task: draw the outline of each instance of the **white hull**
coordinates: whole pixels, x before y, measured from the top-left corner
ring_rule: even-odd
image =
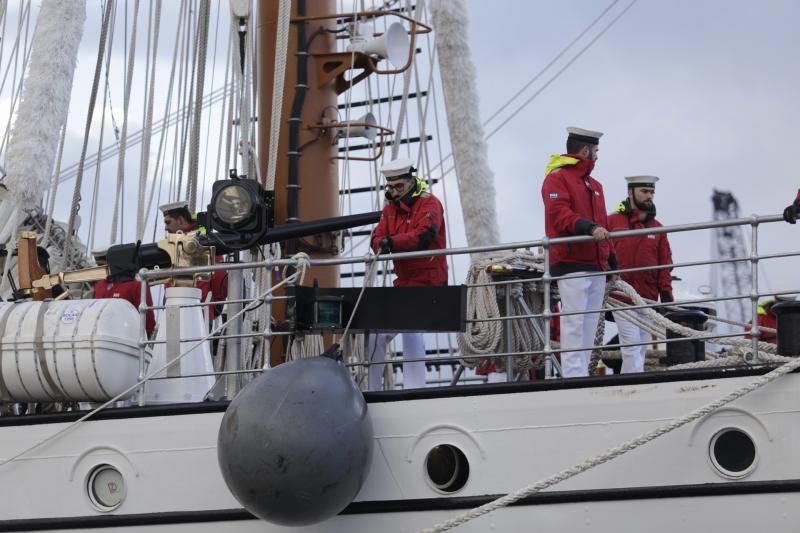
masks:
[[[750,532],[756,529],[773,533],[796,532],[800,513],[800,494],[785,495],[761,494],[720,498],[686,498],[641,500],[633,502],[602,502],[589,505],[579,504],[550,505],[533,507],[513,507],[489,514],[455,529],[459,532],[560,532],[591,531],[629,533],[673,533],[729,531],[733,533]],[[417,532],[452,517],[453,512],[441,511],[386,513],[375,515],[343,516],[312,527],[302,528],[273,526],[257,520],[199,522],[152,526],[137,526],[104,528],[100,531],[119,532],[212,533],[223,531],[227,533],[307,532],[312,533],[391,532]],[[87,528],[66,528],[57,530],[67,532],[85,532]]]
[[[548,385],[490,387],[495,393],[435,398],[444,391],[430,393],[427,398],[402,400],[403,393],[374,396],[369,406],[376,437],[372,465],[362,490],[346,513],[326,522],[303,528],[284,528],[251,519],[227,490],[217,465],[216,442],[222,411],[91,420],[1,468],[0,531],[29,530],[82,530],[95,526],[132,531],[326,531],[416,531],[433,525],[499,495],[530,484],[682,415],[753,380],[752,375],[717,379],[665,381],[643,377],[633,385],[618,377],[604,387],[599,379],[587,387],[558,389]],[[790,375],[741,399],[709,417],[690,424],[625,455],[556,486],[545,493],[462,526],[458,531],[521,531],[525,530],[650,531],[743,531],[755,524],[768,531],[796,531],[800,518],[800,462],[795,451],[800,411],[800,375]],[[754,470],[740,480],[728,479],[715,469],[709,457],[709,443],[714,434],[725,427],[737,427],[751,436],[758,452]],[[449,496],[438,492],[428,483],[424,470],[424,458],[433,445],[450,444],[459,447],[470,461],[470,478],[462,490]],[[98,512],[87,495],[86,478],[98,464],[113,464],[125,477],[127,496],[121,506],[109,513]],[[67,425],[63,423],[0,426],[0,455],[5,459]]]

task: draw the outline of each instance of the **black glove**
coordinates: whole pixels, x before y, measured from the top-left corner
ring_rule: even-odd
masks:
[[[800,204],[797,203],[799,202],[795,202],[784,209],[783,214],[783,219],[787,222],[791,224],[795,224],[798,214],[800,214]]]
[[[379,244],[381,254],[387,254],[392,252],[392,241],[391,237],[387,236],[382,238]]]
[[[674,299],[671,293],[666,291],[661,291],[659,292],[660,302],[665,303],[672,302],[675,300]]]

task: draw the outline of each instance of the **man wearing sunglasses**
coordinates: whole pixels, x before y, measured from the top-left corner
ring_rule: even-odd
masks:
[[[417,177],[414,162],[409,159],[401,158],[387,163],[381,170],[386,180],[385,195],[386,200],[381,219],[373,234],[371,244],[374,251],[382,254],[441,249],[446,248],[446,234],[443,208],[439,200],[430,193],[425,182]],[[429,286],[447,285],[447,265],[445,256],[435,256],[394,261],[395,278],[394,287]],[[403,363],[403,389],[425,387],[425,365],[422,361]],[[422,333],[403,333],[403,359],[422,359],[426,356]],[[369,344],[370,362],[384,361],[386,344],[394,336],[385,334],[372,335]],[[383,365],[370,365],[369,370],[369,390],[378,390],[382,388]]]

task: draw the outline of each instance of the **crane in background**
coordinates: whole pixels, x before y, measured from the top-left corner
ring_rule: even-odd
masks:
[[[719,297],[742,295],[749,295],[752,286],[749,263],[745,261],[729,261],[713,263],[711,273],[711,284],[714,294]],[[712,254],[714,258],[722,261],[748,257],[748,252],[742,226],[717,228],[712,231]],[[739,218],[739,204],[731,192],[714,189],[712,197],[714,221],[721,221]],[[745,298],[724,300],[725,318],[747,323],[750,319],[750,307],[749,300]]]

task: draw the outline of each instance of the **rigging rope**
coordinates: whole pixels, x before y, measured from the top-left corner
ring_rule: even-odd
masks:
[[[622,16],[628,12],[638,0],[633,0],[616,16],[586,45],[533,94],[514,110],[510,116],[493,129],[485,136],[485,140],[489,140],[492,137],[515,117],[537,97],[555,81],[611,28]],[[441,174],[443,177],[453,171],[456,167],[453,165]],[[444,158],[436,166],[436,168],[443,165],[446,158]]]
[[[98,142],[98,154],[102,148],[105,130],[104,126],[107,109],[112,119],[112,125],[115,125],[113,110],[111,106],[110,85],[109,77],[111,52],[113,48],[114,30],[114,26],[111,24],[110,33],[108,37],[108,45],[105,52],[105,84],[103,97],[102,112],[100,122],[101,125]],[[95,249],[95,243],[97,216],[98,195],[100,180],[100,164],[96,165],[93,183],[93,191],[90,210],[90,215],[89,228],[87,238],[87,251],[90,252]],[[112,11],[112,21],[116,16],[116,3]],[[59,178],[59,182],[63,181]]]
[[[41,240],[41,246],[47,248],[49,240],[52,223],[52,218],[55,206],[55,202],[58,186],[58,178],[59,172],[62,162],[64,147],[66,139],[66,123],[61,130],[60,140],[55,169],[48,193],[47,203],[47,219],[43,236]]]
[[[190,211],[194,212],[198,209],[196,204],[200,146],[200,130],[202,126],[202,106],[208,39],[208,30],[210,18],[210,5],[209,0],[201,0],[199,14],[195,48],[196,52],[196,69],[197,75],[196,84],[194,88],[193,111],[191,126],[189,167],[188,172],[188,202]]]
[[[156,163],[153,174],[154,177],[145,213],[151,212],[155,191],[158,190],[157,205],[160,204],[164,174],[164,159],[162,155],[165,150],[169,128],[174,124],[178,123],[180,116],[189,110],[178,110],[170,117],[172,102],[175,76],[177,68],[177,59],[184,18],[184,10],[188,8],[185,0],[181,5],[181,10],[178,16],[178,26],[176,30],[167,93],[163,118],[158,122],[162,126],[153,131],[160,131],[159,147],[156,157]],[[157,230],[159,226],[160,212],[156,211],[153,229],[153,240],[155,240]],[[210,97],[207,105],[212,105],[214,99]]]
[[[206,185],[209,175],[216,177],[218,175],[218,166],[211,172],[208,171],[208,163],[211,152],[211,146],[210,137],[212,129],[211,125],[212,113],[207,113],[206,127],[205,147],[203,161],[202,183],[200,187],[200,203],[199,205],[201,210],[206,205],[205,200]],[[215,22],[214,41],[211,48],[214,52],[212,58],[210,87],[213,91],[217,68],[217,47],[220,22],[220,14],[222,10],[218,8],[216,12]],[[222,131],[222,127],[220,127],[217,133]],[[218,150],[221,143],[217,142]],[[230,42],[230,40],[225,41]]]
[[[152,38],[152,56],[148,53],[148,62],[151,62],[149,72],[149,84],[143,131],[143,141],[141,154],[136,233],[136,240],[141,241],[144,237],[147,214],[145,210],[145,202],[147,179],[149,172],[151,133],[152,129],[157,57],[159,40],[162,0],[157,0],[155,7],[155,14],[152,24],[154,28]],[[148,38],[148,48],[150,43]]]
[[[117,224],[120,217],[121,204],[123,196],[123,188],[125,169],[125,163],[127,136],[127,132],[129,121],[129,111],[130,97],[133,80],[137,31],[138,25],[138,16],[140,0],[135,0],[129,52],[126,75],[126,82],[124,92],[123,115],[123,121],[122,130],[120,138],[120,153],[118,161],[117,174],[117,183],[114,208],[112,218],[111,226],[110,243],[113,244],[117,242]]]

